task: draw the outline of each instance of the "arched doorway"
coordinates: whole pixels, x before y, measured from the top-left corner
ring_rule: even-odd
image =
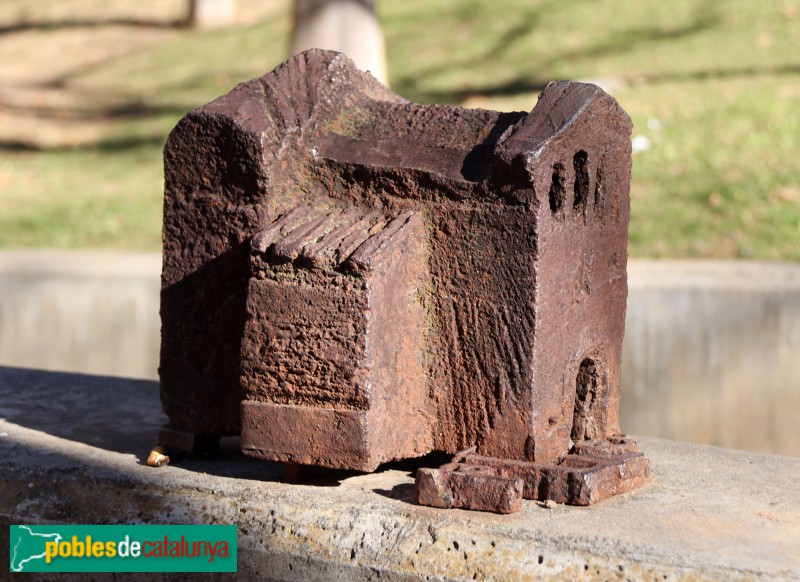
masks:
[[[604,403],[605,395],[605,377],[598,362],[593,358],[587,358],[581,361],[576,377],[573,422],[571,432],[571,440],[576,444],[585,441],[605,438],[605,408]]]

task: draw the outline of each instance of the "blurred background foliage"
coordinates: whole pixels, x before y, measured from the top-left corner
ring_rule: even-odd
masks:
[[[586,80],[600,84],[618,100],[634,121],[634,166],[632,186],[631,255],[638,257],[701,257],[800,261],[800,0],[640,0],[571,0],[409,0],[377,3],[385,33],[392,89],[410,100],[506,110],[531,110],[545,82],[554,79]],[[161,150],[168,133],[182,115],[244,81],[266,73],[288,56],[291,6],[288,0],[241,0],[237,26],[214,30],[193,30],[180,25],[186,11],[186,0],[3,0],[0,11],[0,246],[157,250],[160,246],[162,179]]]

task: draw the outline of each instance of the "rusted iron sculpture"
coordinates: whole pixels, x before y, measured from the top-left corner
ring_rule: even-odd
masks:
[[[165,196],[163,237],[161,395],[170,423],[159,439],[165,447],[198,448],[222,435],[240,434],[245,455],[282,462],[369,471],[388,460],[417,457],[435,450],[453,453],[475,446],[438,470],[421,469],[416,480],[421,503],[511,512],[524,496],[584,505],[647,482],[648,466],[632,441],[618,435],[620,361],[627,291],[626,269],[631,155],[629,119],[615,101],[596,86],[570,82],[550,83],[530,114],[418,105],[398,97],[337,53],[313,50],[298,55],[271,72],[188,114],[172,132],[165,150]]]

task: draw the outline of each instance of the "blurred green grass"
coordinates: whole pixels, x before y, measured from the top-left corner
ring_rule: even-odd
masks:
[[[637,143],[646,147],[634,154],[630,251],[637,257],[705,257],[800,261],[800,0],[676,0],[672,2],[605,0],[546,1],[408,0],[404,2],[379,2],[379,12],[386,32],[392,89],[411,100],[511,110],[531,110],[540,89],[551,79],[594,80],[608,89],[633,118]],[[267,72],[285,58],[290,23],[288,4],[283,3],[266,18],[230,30],[202,31],[160,29],[144,40],[136,36],[135,49],[106,59],[98,57],[91,66],[73,67],[57,76],[62,88],[78,95],[68,120],[89,119],[97,128],[91,139],[54,146],[0,137],[0,245],[111,248],[154,250],[160,247],[162,179],[161,148],[169,130],[185,112],[216,97],[240,82]],[[56,27],[11,34],[19,53],[64,34]],[[149,31],[115,27],[118,38]],[[0,11],[0,24],[11,22],[19,15]],[[100,34],[99,26],[72,33]]]

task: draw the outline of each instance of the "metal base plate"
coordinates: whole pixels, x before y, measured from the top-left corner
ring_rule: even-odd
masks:
[[[633,440],[623,435],[616,435],[603,441],[586,441],[574,447],[571,453],[553,465],[475,455],[474,448],[458,453],[451,462],[437,469],[423,468],[418,470],[415,484],[419,504],[442,508],[459,508],[502,513],[513,513],[521,509],[522,499],[547,500],[573,505],[586,506],[649,483],[649,462],[642,454]]]

